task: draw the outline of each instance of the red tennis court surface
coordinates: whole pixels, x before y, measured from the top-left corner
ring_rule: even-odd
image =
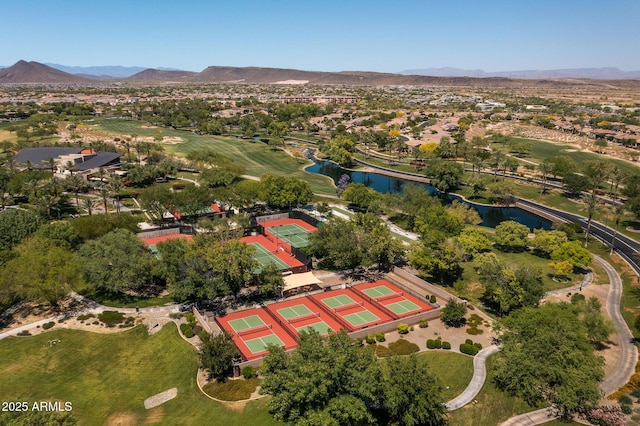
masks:
[[[290,254],[283,250],[273,242],[262,235],[258,235],[254,236],[248,236],[240,238],[240,241],[249,244],[256,243],[260,245],[269,252],[291,268],[295,268],[304,267],[304,264]],[[285,244],[288,247],[282,247],[290,252],[290,247]]]
[[[330,315],[319,307],[310,299],[305,297],[288,300],[269,305],[267,305],[267,309],[278,321],[282,325],[286,327],[297,336],[299,331],[311,328],[317,331],[321,335],[325,335],[332,331],[337,332],[344,327]]]
[[[250,360],[260,358],[267,354],[267,344],[274,344],[278,346],[282,346],[287,350],[296,347],[297,343],[293,337],[284,328],[274,321],[265,309],[259,308],[255,308],[246,310],[235,312],[225,316],[215,318],[220,327],[232,335],[232,339],[245,359]]]
[[[194,237],[192,235],[182,234],[171,234],[171,235],[149,238],[142,239],[143,243],[148,246],[154,246],[161,242],[163,242],[172,239],[181,238],[189,240],[190,240]]]
[[[393,319],[391,316],[362,297],[361,294],[349,288],[347,289],[342,289],[316,295],[309,296],[321,306],[323,310],[332,314],[342,323],[347,330],[354,331],[385,323]]]
[[[385,280],[379,280],[374,282],[358,285],[352,288],[354,290],[358,292],[367,300],[372,303],[381,305],[395,316],[401,318],[432,310],[435,309],[411,294],[404,292],[396,286]]]

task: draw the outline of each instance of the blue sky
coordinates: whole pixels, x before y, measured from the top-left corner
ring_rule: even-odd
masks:
[[[62,0],[4,1],[1,7],[0,39],[4,41],[0,53],[0,65],[11,65],[20,59],[73,66],[115,65],[176,68],[198,72],[211,65],[275,67],[325,71],[357,70],[395,72],[410,69],[446,66],[491,71],[596,67],[617,67],[625,71],[640,70],[640,0],[611,0],[607,2],[591,0],[430,0],[397,2],[372,0],[360,1],[204,0],[120,0],[98,1]]]

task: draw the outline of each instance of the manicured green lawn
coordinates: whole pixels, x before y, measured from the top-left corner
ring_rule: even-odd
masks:
[[[182,143],[170,145],[164,145],[166,152],[179,156],[185,156],[190,152],[200,150],[211,149],[233,159],[244,166],[248,175],[259,177],[267,173],[297,177],[308,182],[314,192],[331,195],[335,194],[335,188],[330,178],[316,174],[304,172],[303,168],[312,162],[303,158],[294,158],[280,150],[274,150],[262,142],[225,137],[198,135],[188,131],[183,131],[166,128],[161,128],[163,136],[181,137]],[[95,119],[94,125],[101,130],[110,133],[124,135],[136,134],[142,136],[153,136],[157,129],[151,128],[143,128],[144,123],[131,120],[102,119]]]
[[[73,414],[81,425],[97,425],[120,417],[129,419],[131,424],[142,424],[152,419],[159,424],[173,425],[182,424],[187,425],[212,424],[213,418],[219,424],[244,426],[277,424],[268,413],[265,399],[249,403],[242,411],[232,411],[203,395],[198,388],[195,379],[198,365],[196,351],[191,345],[179,337],[175,325],[170,324],[151,337],[141,325],[127,332],[106,335],[74,330],[58,330],[31,337],[11,338],[0,341],[0,396],[3,401],[29,401],[51,400],[68,401],[73,404]],[[174,387],[178,387],[178,396],[155,409],[145,410],[143,403],[146,398]],[[61,341],[51,347],[49,342],[56,339]]]
[[[417,354],[426,360],[432,373],[436,376],[443,388],[443,399],[446,401],[451,400],[463,392],[470,382],[473,375],[473,359],[469,356],[453,352],[439,351],[428,351]]]
[[[521,399],[512,397],[496,388],[493,382],[492,366],[495,355],[488,359],[487,366],[487,379],[480,392],[475,399],[476,403],[472,403],[460,409],[453,411],[448,414],[449,420],[449,424],[459,426],[496,425],[515,415],[530,411],[539,407],[531,407]]]

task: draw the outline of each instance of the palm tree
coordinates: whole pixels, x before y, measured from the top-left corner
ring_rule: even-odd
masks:
[[[108,216],[107,196],[109,195],[109,190],[106,185],[103,184],[99,189],[99,192],[102,198],[105,211],[105,212]]]
[[[494,169],[494,182],[498,181],[497,180],[497,173],[500,167],[504,162],[506,157],[504,153],[502,151],[496,150],[494,150],[492,155],[490,164]]]
[[[549,175],[552,173],[553,168],[553,164],[546,160],[544,161],[538,165],[538,170],[541,172],[542,176],[542,185],[540,195],[543,195],[546,189],[547,184]]]
[[[47,217],[51,218],[51,210],[56,207],[59,200],[59,198],[53,194],[48,192],[43,192],[40,196],[35,202],[44,209],[47,213]]]
[[[115,196],[116,200],[116,213],[120,213],[120,192],[124,186],[121,178],[115,175],[113,175],[110,181],[109,186],[112,196]]]
[[[588,245],[591,225],[593,216],[597,209],[598,203],[598,199],[597,195],[592,191],[586,198],[587,218],[588,218],[587,222],[587,226],[585,232],[585,236],[584,247],[586,248]]]
[[[76,166],[76,163],[72,161],[67,161],[65,164],[65,169],[69,171],[72,176],[73,174],[73,172]]]
[[[91,198],[84,198],[82,203],[84,208],[88,213],[89,216],[93,215],[92,214],[92,209],[96,207],[95,201]]]
[[[78,193],[83,190],[86,184],[84,180],[81,176],[77,175],[70,175],[66,180],[67,188],[73,192],[75,196],[76,204],[76,208],[80,209],[79,208],[79,204]]]
[[[31,197],[31,195],[33,196],[33,200],[37,199],[38,195],[38,191],[40,187],[40,182],[36,179],[32,179],[26,182],[25,182],[23,186],[23,190],[27,196]]]
[[[613,213],[615,226],[611,244],[610,254],[614,253],[616,239],[620,222],[624,214],[625,210],[625,205],[621,204],[614,207]]]

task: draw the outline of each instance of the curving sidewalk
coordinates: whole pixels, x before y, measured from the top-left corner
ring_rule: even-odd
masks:
[[[482,388],[486,379],[486,361],[488,357],[498,352],[500,349],[498,345],[493,345],[484,349],[483,349],[475,356],[473,361],[474,371],[472,379],[466,389],[460,394],[460,395],[444,404],[448,411],[452,411],[462,407],[471,402],[478,394]]]
[[[620,346],[621,352],[614,372],[599,384],[605,396],[613,392],[626,383],[635,371],[635,367],[638,361],[638,352],[633,342],[633,336],[622,316],[620,309],[620,305],[623,287],[621,278],[617,271],[607,262],[599,256],[594,256],[594,260],[603,267],[607,274],[610,282],[610,286],[606,306],[607,313],[614,323],[615,327],[620,338]],[[499,426],[529,426],[543,424],[558,418],[548,407],[512,417],[504,422]]]

